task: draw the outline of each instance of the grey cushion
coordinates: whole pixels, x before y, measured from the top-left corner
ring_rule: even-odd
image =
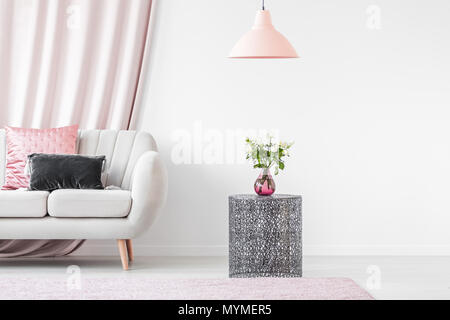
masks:
[[[103,164],[105,160],[105,156],[84,156],[80,155],[50,154],[35,153],[28,156],[30,176],[30,190],[39,190],[52,191],[58,189],[103,189],[101,178]]]

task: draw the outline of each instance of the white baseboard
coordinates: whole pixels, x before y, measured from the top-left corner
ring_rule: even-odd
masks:
[[[164,246],[142,245],[137,245],[133,245],[134,254],[137,256],[224,256],[228,255],[228,246]],[[71,255],[87,256],[91,255],[100,256],[109,256],[118,254],[118,249],[116,245],[93,245],[85,244]]]
[[[372,256],[376,255],[397,256],[419,255],[432,256],[441,256],[450,255],[450,245],[387,245],[377,246],[355,245],[304,245],[302,254],[312,256]],[[224,256],[228,255],[228,246],[219,245],[205,246],[165,246],[143,245],[135,244],[134,249],[136,256]],[[88,243],[83,246],[72,255],[87,256],[91,255],[100,256],[113,256],[118,254],[118,250],[116,245],[97,245]]]
[[[322,255],[327,256],[375,256],[377,255],[384,256],[445,256],[450,255],[450,245],[305,245],[303,249],[303,254],[306,255],[318,256]]]

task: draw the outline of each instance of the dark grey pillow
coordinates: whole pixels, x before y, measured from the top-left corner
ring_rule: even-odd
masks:
[[[91,156],[56,154],[49,154],[35,153],[28,156],[28,162],[30,177],[30,181],[29,190],[41,190],[52,191],[58,189],[104,189],[101,179],[102,168],[105,160],[105,156]]]

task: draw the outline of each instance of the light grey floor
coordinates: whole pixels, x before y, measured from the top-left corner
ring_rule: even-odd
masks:
[[[358,257],[330,257],[306,256],[303,261],[304,277],[347,277],[356,281],[359,285],[367,290],[377,299],[450,299],[450,257],[374,257],[370,256]],[[59,277],[64,278],[68,276],[68,266],[73,265],[79,266],[82,277],[142,277],[165,278],[226,278],[228,274],[227,257],[137,257],[129,271],[122,271],[118,257],[74,257],[47,259],[0,259],[0,277]]]

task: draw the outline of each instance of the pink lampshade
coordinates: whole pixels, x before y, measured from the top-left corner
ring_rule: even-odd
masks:
[[[248,58],[252,59],[263,58],[298,58],[298,54],[286,38],[273,27],[269,10],[259,10],[256,15],[255,23],[251,30],[244,35],[236,44],[231,51],[229,58]]]

